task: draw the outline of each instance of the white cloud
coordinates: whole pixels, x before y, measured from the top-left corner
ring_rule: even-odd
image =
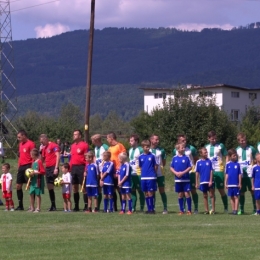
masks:
[[[170,28],[174,28],[187,31],[200,31],[204,29],[205,28],[218,28],[224,30],[230,30],[235,27],[234,26],[230,24],[225,24],[221,25],[217,24],[205,24],[187,23],[183,23],[175,26],[170,26]]]
[[[55,24],[46,24],[43,28],[42,26],[38,26],[34,29],[36,33],[36,37],[38,38],[42,38],[51,37],[55,35],[57,35],[66,32],[70,30],[70,27],[65,25],[59,24],[61,23],[57,23]]]

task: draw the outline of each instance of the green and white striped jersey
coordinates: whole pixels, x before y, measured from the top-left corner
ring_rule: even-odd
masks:
[[[141,170],[139,166],[139,157],[143,152],[143,151],[142,147],[138,146],[139,147],[133,148],[133,147],[129,149],[129,156],[130,162],[129,162],[132,169],[132,170],[131,174],[134,175],[141,175]]]
[[[157,177],[160,177],[164,175],[164,171],[163,160],[166,160],[166,153],[164,149],[159,147],[158,147],[154,149],[150,149],[150,152],[154,154],[156,159],[156,163],[158,164],[157,175]]]

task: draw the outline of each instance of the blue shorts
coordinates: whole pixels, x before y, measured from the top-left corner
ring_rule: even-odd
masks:
[[[210,192],[209,191],[210,189],[214,189],[215,187],[214,183],[210,186],[209,187],[208,183],[203,183],[205,184],[200,184],[200,190],[204,193]]]
[[[240,191],[238,187],[228,187],[228,196],[231,197],[238,197],[240,195]]]
[[[141,180],[141,188],[143,192],[153,192],[157,191],[157,182],[156,184],[157,180],[155,179],[146,179],[148,180],[144,179],[146,180]]]
[[[260,190],[255,190],[254,193],[255,200],[260,200]]]
[[[175,182],[175,192],[179,193],[182,192],[190,192],[191,188],[190,187],[190,182]]]
[[[97,197],[98,195],[98,187],[87,187],[89,186],[86,187],[87,195],[90,197]]]
[[[121,188],[120,191],[121,194],[127,194],[131,193],[131,188]]]
[[[104,184],[103,187],[103,194],[106,195],[113,195],[114,191],[114,185],[108,185]]]

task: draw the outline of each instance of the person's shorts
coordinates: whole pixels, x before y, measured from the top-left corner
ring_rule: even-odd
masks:
[[[16,183],[19,184],[27,183],[28,181],[28,179],[26,175],[25,176],[25,171],[29,168],[31,168],[31,164],[25,164],[27,165],[23,165],[19,166],[17,174],[17,179]]]
[[[30,189],[29,194],[31,195],[35,194],[33,195],[40,196],[42,193],[41,188],[37,187],[34,187],[30,186]]]
[[[97,197],[98,195],[98,187],[88,187],[87,185],[86,189],[88,198],[89,197]]]
[[[50,166],[52,167],[46,167],[45,172],[46,170],[46,183],[49,184],[54,184],[54,180],[58,177],[58,174],[54,174],[55,166]]]
[[[231,197],[238,197],[240,195],[240,191],[238,187],[228,187],[228,196]]]
[[[7,191],[3,191],[3,195],[2,193],[4,199],[8,199],[12,198],[12,191],[11,191],[8,193]]]
[[[255,200],[260,200],[260,190],[255,190],[254,193]]]
[[[215,188],[214,183],[210,186],[209,187],[208,183],[204,183],[206,184],[200,184],[200,190],[204,193],[210,192],[209,191],[210,189],[214,189]]]
[[[215,186],[218,189],[224,189],[224,174],[223,172],[219,172],[215,171],[214,170],[213,175]]]
[[[190,187],[190,182],[175,182],[175,192],[179,193],[182,192],[190,192],[191,188]]]
[[[120,193],[123,194],[130,194],[131,192],[131,188],[120,188]]]
[[[131,188],[134,190],[141,190],[141,176],[139,175],[132,175],[131,178]]]
[[[78,184],[82,185],[83,179],[84,177],[85,165],[72,165],[71,170],[72,180],[72,184]]]
[[[63,193],[62,196],[63,194],[63,199],[70,199],[71,195],[70,193]]]
[[[165,187],[165,177],[164,176],[160,176],[158,177],[157,178],[157,183],[158,187]]]
[[[143,192],[153,192],[157,191],[157,183],[156,185],[157,180],[155,179],[145,179],[143,180],[142,178],[141,183],[141,188]]]
[[[247,190],[252,191],[252,187],[251,178],[249,177],[242,177],[242,187],[240,191],[241,192],[243,193],[247,191]]]
[[[108,185],[104,184],[103,187],[103,194],[105,195],[109,195],[113,196],[114,190],[114,186],[112,185]]]
[[[191,172],[189,175],[190,182],[190,186],[191,190],[192,190],[196,189],[196,173],[195,172]]]

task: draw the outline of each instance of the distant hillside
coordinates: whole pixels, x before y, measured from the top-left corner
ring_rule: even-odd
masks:
[[[161,28],[157,29],[109,28],[95,31],[93,70],[93,84],[100,85],[130,84],[135,85],[144,82],[167,82],[171,84],[183,83],[204,84],[204,85],[221,83],[249,87],[260,87],[260,28],[247,27],[226,31],[218,29],[205,29],[201,32],[186,32],[173,29]],[[15,41],[14,44],[17,91],[19,95],[31,94],[64,90],[79,86],[85,86],[86,80],[86,73],[88,38],[88,30],[78,30],[50,38],[42,39],[30,39],[23,41]],[[116,103],[120,97],[116,96]]]

